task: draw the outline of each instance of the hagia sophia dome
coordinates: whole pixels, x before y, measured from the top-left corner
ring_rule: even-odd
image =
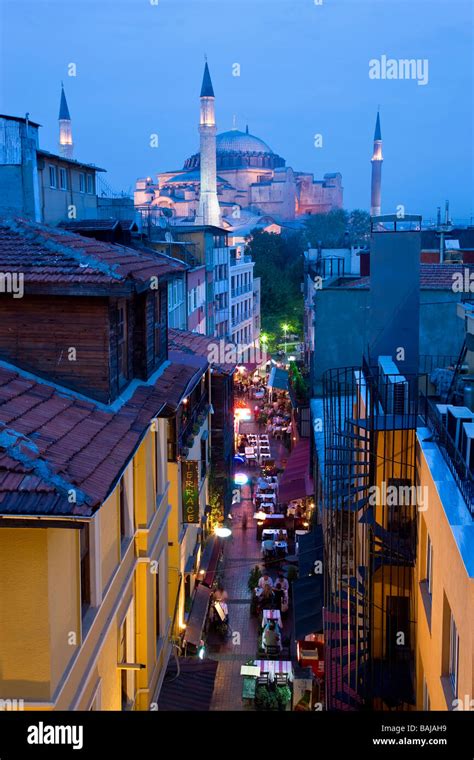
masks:
[[[249,167],[273,169],[285,166],[285,160],[273,152],[266,142],[256,136],[249,133],[247,129],[244,133],[236,128],[216,135],[216,149],[217,169],[249,168]],[[200,165],[200,154],[196,153],[185,161],[183,169],[197,169]]]

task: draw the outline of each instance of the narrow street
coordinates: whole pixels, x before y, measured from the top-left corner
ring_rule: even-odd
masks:
[[[249,475],[249,483],[241,488],[241,503],[233,507],[233,533],[226,545],[224,559],[224,573],[223,584],[229,596],[228,602],[231,634],[224,643],[212,634],[208,639],[208,657],[219,661],[211,709],[216,711],[241,710],[245,709],[241,697],[242,687],[241,666],[249,660],[258,658],[258,638],[261,634],[260,617],[251,615],[251,595],[247,583],[250,571],[256,564],[262,567],[261,544],[256,537],[256,523],[253,517],[255,509],[252,500],[252,479],[261,472],[259,466],[243,466],[238,470]],[[283,465],[289,453],[281,442],[271,438],[270,443],[272,458],[277,466]],[[290,636],[292,625],[292,609],[290,600],[290,608],[284,617],[283,638]],[[254,422],[241,423],[241,432],[246,434],[261,432]],[[269,573],[275,581],[277,574],[276,568]],[[243,529],[242,522],[244,515],[247,519],[247,527]]]

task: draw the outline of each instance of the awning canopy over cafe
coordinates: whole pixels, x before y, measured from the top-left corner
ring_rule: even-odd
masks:
[[[276,390],[288,391],[289,389],[288,371],[287,371],[275,366],[273,366],[271,370],[267,384],[268,388]]]
[[[309,473],[310,455],[310,444],[309,439],[303,439],[298,442],[288,458],[287,464],[280,481],[279,488],[279,503],[285,503],[294,500],[310,496],[314,493],[314,489],[312,479]]]
[[[184,636],[184,642],[188,645],[198,648],[202,639],[203,632],[209,609],[210,599],[212,594],[212,590],[201,583],[197,587],[194,595],[192,607],[188,620]]]

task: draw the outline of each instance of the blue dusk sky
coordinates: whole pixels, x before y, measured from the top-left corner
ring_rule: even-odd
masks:
[[[338,170],[343,176],[345,207],[368,208],[370,199],[370,161],[376,112],[380,103],[384,147],[383,212],[390,212],[402,203],[408,213],[422,213],[426,220],[436,216],[436,207],[449,198],[453,220],[468,224],[473,214],[473,3],[469,0],[321,0],[244,0],[33,0],[1,0],[0,112],[24,116],[25,112],[41,124],[41,147],[56,152],[60,81],[64,82],[73,124],[76,158],[107,168],[106,182],[116,191],[133,189],[136,178],[182,167],[184,159],[198,150],[198,109],[204,58],[207,54],[214,86],[219,131],[231,129],[235,114],[237,127],[261,137],[296,170],[313,172],[316,178]],[[387,58],[428,60],[426,85],[414,79],[372,79],[369,75],[369,60]],[[150,134],[159,135],[159,148],[150,147]],[[315,133],[323,136],[323,148],[314,147]],[[69,63],[76,64],[76,77],[67,76]],[[240,76],[233,76],[235,63],[240,64]]]

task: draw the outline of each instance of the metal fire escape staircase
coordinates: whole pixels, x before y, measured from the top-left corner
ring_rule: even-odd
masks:
[[[369,487],[371,483],[371,451],[369,434],[358,433],[358,423],[353,420],[346,420],[344,428],[334,433],[332,444],[328,446],[325,465],[330,485],[329,501],[335,526],[336,561],[341,563],[337,586],[332,595],[332,604],[326,618],[326,641],[329,658],[326,664],[326,677],[329,685],[330,709],[347,710],[358,710],[364,705],[360,693],[360,669],[367,660],[369,652],[368,643],[368,589],[366,581],[366,567],[356,564],[357,559],[354,555],[355,536],[354,532],[369,508]]]

